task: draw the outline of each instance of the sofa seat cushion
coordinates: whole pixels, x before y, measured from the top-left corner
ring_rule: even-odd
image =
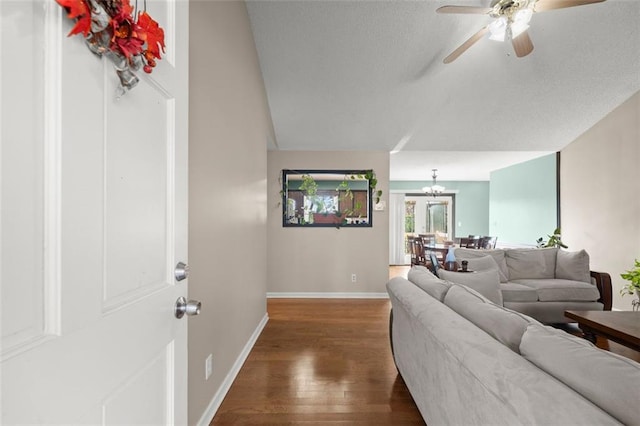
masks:
[[[536,289],[538,300],[542,302],[557,301],[577,301],[590,302],[597,301],[600,296],[598,289],[594,285],[581,282],[562,279],[520,279],[511,281],[514,283],[521,284]]]
[[[463,285],[453,284],[445,298],[444,303],[457,313],[473,323],[478,327],[518,354],[522,336],[528,325],[538,322],[527,316],[496,305],[473,290]]]
[[[538,302],[538,293],[536,289],[525,285],[512,282],[507,283],[501,283],[500,288],[504,302]]]
[[[637,412],[638,402],[638,383],[640,383],[640,364],[634,361],[598,348],[583,339],[570,335],[563,331],[538,325],[529,325],[521,339],[520,352],[523,356],[537,366],[576,391],[624,424],[631,425],[640,425]]]

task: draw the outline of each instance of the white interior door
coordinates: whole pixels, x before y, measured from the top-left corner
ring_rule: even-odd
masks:
[[[186,424],[187,320],[174,318],[174,303],[179,296],[187,296],[186,281],[176,282],[173,270],[178,261],[187,261],[187,244],[188,2],[184,0],[146,0],[148,13],[165,29],[167,52],[150,77],[141,76],[140,84],[118,100],[115,96],[118,80],[111,62],[91,55],[80,36],[66,37],[72,25],[54,0],[0,0],[1,106],[1,307],[1,415],[3,424]]]

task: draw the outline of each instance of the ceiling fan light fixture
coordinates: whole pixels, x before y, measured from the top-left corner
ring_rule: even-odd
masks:
[[[511,29],[512,38],[516,38],[524,32],[529,28],[529,25],[525,23],[521,23],[515,22],[514,23],[510,25]]]
[[[492,40],[501,42],[505,41],[506,35],[507,25],[508,23],[506,17],[499,17],[489,24],[488,27],[490,34],[489,39]]]
[[[533,15],[533,11],[529,8],[523,8],[525,9],[518,10],[513,17],[513,21],[510,26],[512,34],[512,39],[517,37],[529,28],[529,23]]]
[[[457,14],[478,14],[487,15],[495,20],[483,27],[463,43],[449,55],[443,59],[443,63],[448,64],[455,60],[486,35],[491,40],[503,42],[509,40],[513,46],[516,56],[520,58],[527,56],[535,49],[528,33],[529,23],[534,13],[551,10],[569,8],[603,2],[607,0],[490,0],[490,7],[462,6],[442,6],[437,9],[436,13]]]
[[[513,19],[514,23],[521,23],[528,24],[532,18],[533,14],[533,11],[529,8],[525,8],[516,12]]]

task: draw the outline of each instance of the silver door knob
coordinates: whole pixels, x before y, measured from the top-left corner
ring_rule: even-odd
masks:
[[[191,300],[187,301],[184,297],[179,297],[176,302],[175,307],[175,315],[178,319],[182,318],[185,314],[189,316],[194,316],[200,314],[201,305],[201,301]]]
[[[179,262],[176,266],[174,273],[175,278],[177,281],[181,281],[187,278],[189,274],[190,270],[188,265],[182,262]]]

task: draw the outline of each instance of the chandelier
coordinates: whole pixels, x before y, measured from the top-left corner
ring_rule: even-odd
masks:
[[[433,173],[432,178],[432,185],[430,186],[426,186],[422,188],[422,191],[428,194],[430,194],[434,196],[441,194],[445,191],[445,187],[440,185],[437,185],[436,181],[437,177],[437,169],[432,169]]]

